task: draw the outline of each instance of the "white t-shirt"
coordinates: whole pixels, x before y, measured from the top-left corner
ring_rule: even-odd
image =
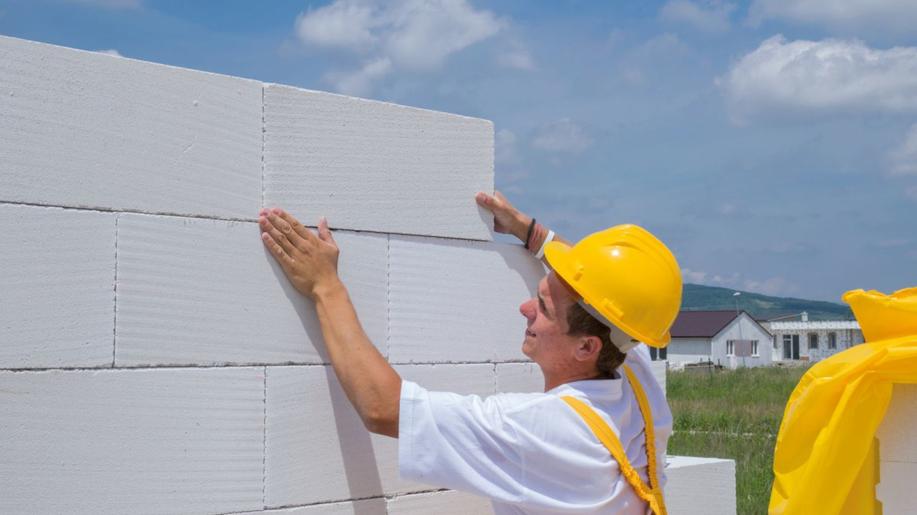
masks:
[[[502,393],[483,399],[478,396],[428,391],[410,381],[402,381],[399,423],[399,468],[401,476],[406,479],[480,495],[492,499],[495,514],[647,514],[649,509],[620,473],[618,464],[577,413],[559,397],[572,395],[593,407],[619,437],[629,459],[643,480],[648,480],[643,419],[632,390],[622,372],[617,379],[579,381],[561,385],[545,393]],[[660,484],[665,485],[664,471],[666,444],[672,430],[672,417],[663,392],[650,371],[648,351],[643,344],[628,352],[626,363],[630,365],[646,391],[654,420]]]

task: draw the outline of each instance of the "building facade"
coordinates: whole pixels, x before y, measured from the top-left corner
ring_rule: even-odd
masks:
[[[773,335],[772,350],[772,361],[777,362],[816,362],[863,342],[864,338],[857,321],[851,320],[810,321],[804,311],[797,320],[776,320],[763,323]]]
[[[743,367],[769,366],[772,361],[772,348],[773,337],[769,331],[744,311],[719,311],[682,311],[671,328],[672,339],[667,349],[657,353],[657,359],[667,359],[670,366],[677,369],[689,364],[708,363],[733,369]]]

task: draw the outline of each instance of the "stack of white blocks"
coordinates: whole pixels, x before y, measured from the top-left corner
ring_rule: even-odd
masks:
[[[281,205],[309,224],[327,215],[342,251],[340,269],[369,337],[404,377],[428,387],[484,396],[501,391],[541,391],[541,374],[519,351],[525,324],[516,307],[531,295],[544,270],[521,247],[492,243],[489,216],[474,205],[473,194],[493,189],[493,128],[488,121],[246,80],[0,37],[0,232],[4,237],[0,268],[0,513],[228,513],[270,510],[302,514],[489,513],[487,500],[404,481],[397,476],[397,440],[368,434],[343,395],[324,354],[313,307],[291,288],[260,242],[256,218],[261,207]],[[672,513],[713,513],[695,490],[717,480],[727,499],[716,513],[734,513],[734,464],[724,460],[674,459],[669,467]]]
[[[908,514],[913,513],[917,504],[917,492],[913,489],[917,475],[917,441],[914,437],[917,426],[917,385],[909,384],[899,384],[894,386],[894,393],[885,418],[877,432],[880,460],[877,498],[882,502],[884,515]]]

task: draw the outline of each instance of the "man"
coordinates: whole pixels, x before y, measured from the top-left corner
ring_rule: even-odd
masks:
[[[343,389],[369,431],[399,439],[399,471],[404,478],[490,497],[496,514],[626,514],[665,513],[662,491],[665,451],[672,420],[663,392],[652,376],[645,346],[634,347],[637,339],[657,345],[668,344],[668,330],[679,310],[681,291],[680,271],[670,251],[650,234],[637,226],[619,226],[596,233],[572,246],[517,210],[498,192],[494,196],[478,193],[476,202],[494,214],[496,231],[516,235],[539,259],[543,255],[552,270],[538,285],[538,295],[519,306],[528,323],[522,349],[543,371],[546,393],[499,394],[486,398],[430,391],[401,378],[367,338],[337,272],[338,249],[324,217],[320,220],[317,235],[281,209],[262,210],[259,220],[263,241],[296,289],[314,301],[329,358]]]

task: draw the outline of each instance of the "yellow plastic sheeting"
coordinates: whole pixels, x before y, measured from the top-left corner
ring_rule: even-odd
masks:
[[[882,513],[874,495],[878,463],[875,433],[884,418],[891,396],[894,383],[917,383],[917,288],[908,288],[888,296],[874,291],[853,290],[842,298],[851,305],[867,342],[825,359],[811,367],[802,378],[789,398],[776,442],[774,461],[774,481],[769,507],[769,514],[820,514],[869,515]]]

